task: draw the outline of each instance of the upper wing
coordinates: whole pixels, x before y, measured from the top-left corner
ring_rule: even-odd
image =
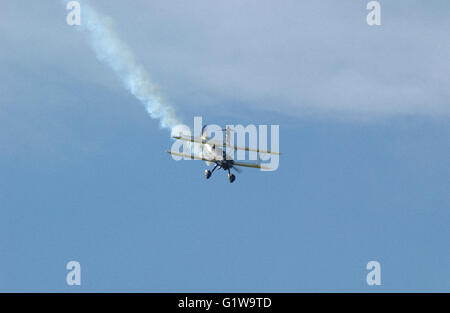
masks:
[[[187,141],[194,142],[202,144],[216,145],[217,146],[230,147],[236,150],[242,150],[256,152],[268,154],[271,154],[280,155],[280,152],[271,151],[267,150],[263,150],[255,149],[247,147],[242,147],[235,145],[230,145],[226,143],[219,141],[215,141],[206,139],[202,137],[191,137],[177,136],[173,136],[174,139],[182,140]]]
[[[236,145],[232,145],[224,144],[224,146],[230,147],[234,149],[235,150],[242,150],[256,152],[260,153],[269,154],[280,155],[280,152],[271,151],[269,150],[265,150],[255,149],[247,147],[241,147]]]
[[[257,163],[250,163],[236,162],[236,160],[233,164],[233,166],[239,166],[246,167],[257,168],[262,169],[271,170],[271,168]]]
[[[168,151],[167,151],[169,154],[192,159],[199,160],[207,161],[211,162],[215,162],[215,160],[213,159],[205,158],[193,155],[185,154],[176,152]]]

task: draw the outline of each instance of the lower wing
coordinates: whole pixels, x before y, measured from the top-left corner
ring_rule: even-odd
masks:
[[[238,162],[234,161],[233,166],[238,166],[245,167],[256,168],[268,170],[271,170],[271,168],[264,165],[262,165],[258,163],[248,163]]]
[[[182,157],[198,160],[201,160],[209,162],[216,162],[216,160],[208,158],[201,157],[193,155],[185,154],[176,152],[168,151],[167,151],[169,154]],[[258,163],[246,163],[233,161],[233,166],[256,168],[268,170],[271,170],[271,168],[264,165],[262,165]]]

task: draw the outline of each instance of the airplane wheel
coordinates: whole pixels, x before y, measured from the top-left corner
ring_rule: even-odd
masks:
[[[212,174],[211,171],[207,170],[205,170],[205,175],[206,179],[209,179],[210,178]]]
[[[235,180],[235,175],[234,174],[230,174],[229,177],[230,184],[231,182],[232,184]]]

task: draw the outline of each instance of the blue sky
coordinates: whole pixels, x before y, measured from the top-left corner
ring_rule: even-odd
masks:
[[[168,131],[160,128],[108,67],[97,60],[85,33],[65,25],[66,12],[60,2],[5,1],[0,17],[0,291],[450,291],[449,138],[449,6],[447,1],[428,1],[382,1],[382,27],[367,27],[365,1],[286,1],[281,5],[273,1],[230,1],[214,4],[209,1],[136,1],[132,7],[120,1],[95,1],[95,8],[112,19],[116,30],[184,123],[192,124],[194,116],[202,116],[208,124],[280,124],[281,167],[273,172],[246,170],[230,185],[223,172],[206,182],[203,175],[204,163],[191,161],[175,162],[165,152],[171,145]],[[366,285],[366,264],[373,259],[381,262],[382,286],[370,287]],[[78,260],[82,268],[82,286],[66,286],[66,262]]]

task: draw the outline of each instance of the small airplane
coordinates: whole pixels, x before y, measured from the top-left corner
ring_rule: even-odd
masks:
[[[243,167],[256,168],[269,170],[272,169],[259,163],[236,162],[231,155],[226,152],[226,148],[232,148],[233,150],[242,150],[270,154],[281,154],[278,152],[274,152],[266,150],[262,150],[236,146],[230,144],[230,128],[224,129],[226,132],[226,142],[218,141],[214,141],[207,137],[206,124],[202,128],[202,133],[201,137],[194,137],[178,135],[172,137],[175,139],[201,144],[203,147],[203,151],[202,156],[199,156],[181,153],[173,151],[166,151],[172,155],[193,159],[206,161],[208,165],[215,164],[212,170],[205,169],[205,176],[208,180],[216,169],[223,169],[224,171],[228,171],[228,178],[231,184],[235,181],[236,177],[229,171],[233,168],[236,172],[240,172],[239,167]]]

